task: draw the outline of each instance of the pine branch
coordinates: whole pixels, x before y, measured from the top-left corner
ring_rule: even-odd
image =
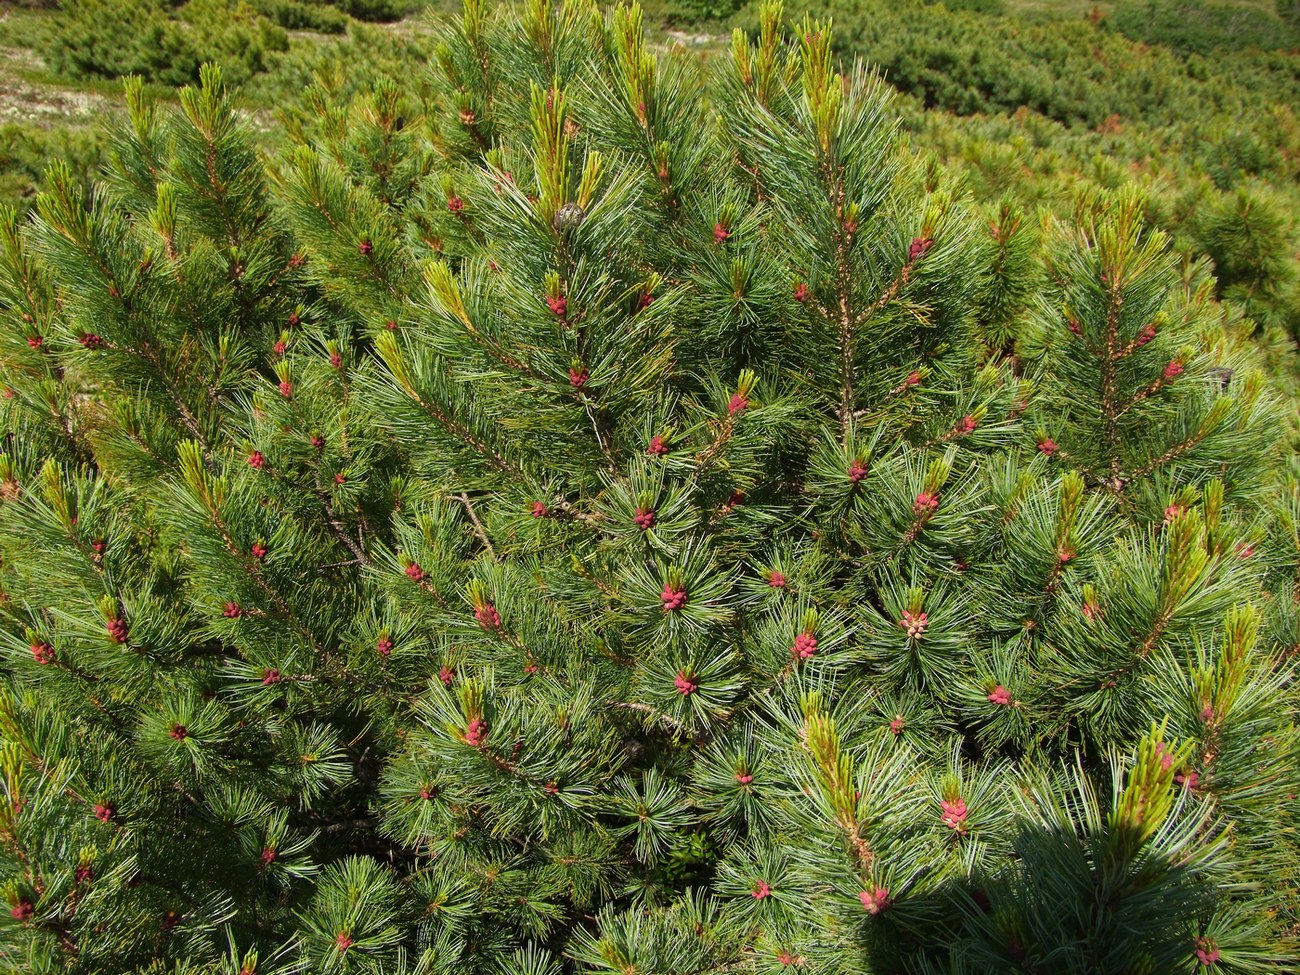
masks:
[[[463,492],[456,496],[462,504],[473,526],[474,532],[484,547],[490,558],[496,559],[496,554],[487,533],[477,515],[467,494]]]

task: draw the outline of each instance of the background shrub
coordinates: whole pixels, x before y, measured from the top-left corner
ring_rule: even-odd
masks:
[[[1291,48],[1297,44],[1297,29],[1300,25],[1290,12],[1286,19],[1253,5],[1208,2],[1204,0],[1131,0],[1115,6],[1108,20],[1114,29],[1133,40],[1162,45],[1177,51],[1207,55],[1226,50]]]
[[[284,31],[242,0],[194,0],[175,11],[162,0],[68,0],[53,25],[48,57],[52,69],[71,78],[118,77],[133,74],[161,84],[178,85],[198,80],[201,63],[220,60],[233,84],[241,84],[255,73],[265,70],[267,52],[288,50],[288,38]]]
[[[395,21],[425,6],[418,0],[331,0],[327,3],[298,0],[192,0],[176,5],[163,0],[66,0],[44,32],[49,36],[43,53],[55,73],[72,79],[113,78],[136,74],[150,82],[171,86],[197,81],[201,63],[220,62],[230,85],[239,86],[270,68],[270,57],[289,50],[288,30],[342,35],[352,21]]]
[[[34,201],[36,189],[51,159],[63,160],[80,184],[88,187],[103,162],[106,138],[102,129],[54,128],[32,123],[8,123],[0,127],[0,204],[24,210]]]
[[[348,17],[335,7],[320,4],[299,2],[299,0],[254,0],[253,5],[259,12],[286,30],[309,30],[336,35],[345,31],[348,23]]]
[[[331,0],[337,7],[350,16],[362,21],[381,22],[394,21],[426,7],[422,0]]]

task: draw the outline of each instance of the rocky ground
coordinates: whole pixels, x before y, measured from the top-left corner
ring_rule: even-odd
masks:
[[[45,65],[37,53],[29,49],[7,47],[0,49],[0,124],[11,122],[32,122],[55,126],[90,124],[115,105],[112,100],[103,95],[74,87],[31,80],[44,74]]]

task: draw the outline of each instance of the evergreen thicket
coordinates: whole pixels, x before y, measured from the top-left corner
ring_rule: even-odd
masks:
[[[346,32],[355,20],[384,22],[397,20],[419,7],[407,0],[140,0],[60,0],[57,14],[46,20],[41,53],[59,75],[80,79],[134,75],[168,86],[197,82],[203,62],[221,62],[228,84],[240,85],[272,68],[275,57],[290,50],[289,31],[310,31],[334,36]]]
[[[953,174],[912,154],[880,77],[837,55],[829,25],[805,20],[786,35],[777,5],[716,64],[648,48],[636,6],[605,14],[582,0],[495,12],[476,0],[442,34],[428,87],[314,85],[274,159],[260,157],[213,67],[168,111],[132,80],[104,176],[89,195],[56,165],[31,217],[7,210],[0,224],[0,402],[6,435],[0,463],[0,887],[8,905],[0,961],[19,972],[282,973],[1078,972],[1286,972],[1297,963],[1295,651],[1300,644],[1300,492],[1284,475],[1283,410],[1237,320],[1221,313],[1213,278],[1189,280],[1135,193],[1085,193],[1069,218],[1041,221],[1008,199],[987,218]]]
[[[988,0],[835,1],[814,11],[836,23],[836,51],[843,59],[863,58],[907,96],[897,106],[917,147],[969,175],[975,200],[994,211],[1008,194],[1027,211],[1043,206],[1066,218],[1081,187],[1140,189],[1147,221],[1167,232],[1186,263],[1185,284],[1215,274],[1224,311],[1255,322],[1262,346],[1273,350],[1273,372],[1291,376],[1289,347],[1300,332],[1300,239],[1293,214],[1300,209],[1300,129],[1292,107],[1299,99],[1295,3],[1260,4],[1250,0],[1190,4],[1168,0],[1123,0],[1082,11]],[[46,160],[60,156],[82,171],[98,168],[104,143],[90,126],[59,131],[69,120],[26,120],[26,83],[84,86],[128,73],[169,85],[196,81],[203,61],[219,61],[243,108],[254,113],[259,142],[278,146],[281,132],[272,116],[300,111],[300,90],[320,73],[348,92],[366,91],[380,77],[421,77],[435,45],[420,17],[371,27],[357,19],[388,21],[412,12],[412,1],[332,5],[286,0],[202,0],[171,7],[144,0],[68,0],[53,17],[14,14],[0,23],[0,43],[21,49],[9,70],[29,59],[48,62],[56,77],[19,68],[17,123],[5,126],[0,158],[0,199],[30,207]],[[759,5],[722,0],[661,0],[647,12],[652,44],[672,25],[706,61],[724,52],[727,29],[737,25],[756,37]]]

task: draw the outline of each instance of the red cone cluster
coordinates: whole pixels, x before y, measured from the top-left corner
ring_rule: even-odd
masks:
[[[968,813],[967,805],[962,797],[958,797],[951,802],[942,799],[940,805],[944,824],[954,831],[965,832],[965,823]]]
[[[904,610],[899,626],[906,630],[909,637],[915,639],[924,634],[928,625],[928,618],[925,612],[914,613],[909,610]]]
[[[1194,953],[1198,961],[1206,967],[1220,961],[1220,953],[1215,942],[1206,936],[1196,939]]]
[[[473,718],[468,725],[465,734],[465,741],[472,746],[477,747],[482,744],[486,736],[488,729],[486,721],[481,718]]]
[[[476,607],[474,612],[475,618],[483,629],[488,630],[498,630],[501,626],[501,618],[496,608],[491,603],[486,603]]]
[[[879,914],[888,908],[891,904],[888,888],[874,886],[869,890],[860,891],[859,897],[864,909],[870,914],[874,916]]]
[[[817,639],[812,633],[802,632],[796,636],[791,651],[792,655],[800,659],[805,659],[809,658],[815,654],[817,649]]]

